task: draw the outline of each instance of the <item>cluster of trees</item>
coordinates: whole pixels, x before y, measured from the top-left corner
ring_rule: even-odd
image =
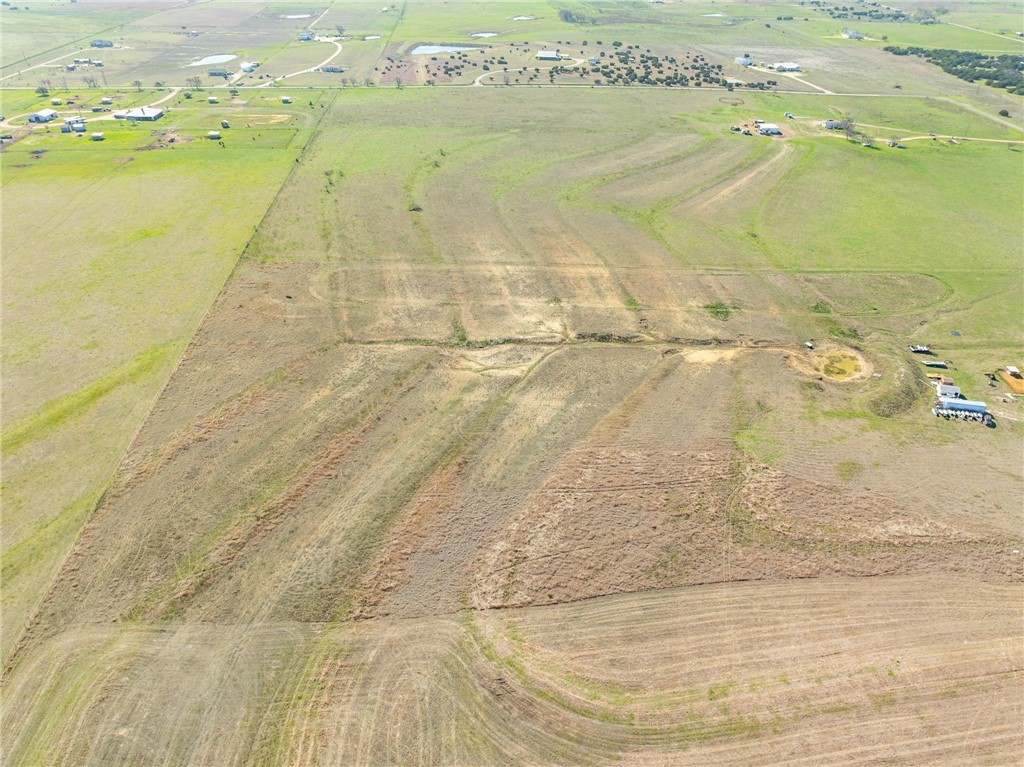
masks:
[[[672,86],[700,85],[705,84],[726,85],[722,73],[722,65],[710,63],[700,54],[694,55],[692,59],[682,61],[673,56],[660,57],[647,51],[641,51],[639,46],[629,46],[615,51],[608,58],[602,53],[603,61],[593,67],[589,72],[600,77],[604,82],[614,85],[629,85],[634,84]],[[585,75],[589,70],[582,70]]]
[[[938,66],[946,72],[968,82],[980,81],[990,86],[1003,89],[1015,95],[1024,95],[1024,55],[1014,54],[993,55],[947,49],[925,49],[917,47],[908,47],[886,46],[884,50],[899,56],[913,55],[921,57]]]
[[[595,24],[596,20],[579,12],[565,9],[559,11],[559,17],[562,22],[573,24]]]
[[[824,11],[833,19],[857,19],[873,21],[904,22],[914,20],[904,12],[893,8],[885,8],[878,2],[862,3],[868,10],[858,10],[852,6],[845,5],[839,6],[816,0],[811,0],[808,4]],[[918,13],[927,14],[928,18],[933,18],[933,13],[922,8]],[[916,20],[924,20],[923,16]],[[802,1],[799,5],[805,5]]]

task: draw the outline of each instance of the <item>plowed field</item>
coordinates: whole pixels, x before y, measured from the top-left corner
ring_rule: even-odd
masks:
[[[840,143],[749,144],[705,124],[731,120],[709,95],[687,94],[685,117],[677,95],[487,93],[472,106],[465,94],[398,93],[337,99],[180,361],[13,651],[4,674],[2,761],[12,765],[737,765],[1014,764],[1024,748],[1020,614],[1024,574],[1019,423],[1001,419],[997,429],[931,417],[922,367],[906,352],[905,336],[953,319],[976,335],[939,353],[973,363],[1012,348],[1019,336],[1012,317],[986,315],[982,295],[1015,300],[1012,234],[987,269],[970,278],[953,256],[924,260],[931,229],[896,255],[851,265],[855,244],[839,244],[836,269],[820,268],[816,223],[786,231],[783,199],[823,162],[868,164]],[[963,240],[1011,230],[998,209],[968,214],[949,204]],[[898,172],[928,187],[930,154]],[[831,375],[828,354],[856,362],[856,374]],[[988,147],[966,147],[991,174],[1000,167]],[[981,173],[962,193],[992,196]],[[908,195],[905,222],[930,202]],[[863,207],[834,219],[852,226]]]

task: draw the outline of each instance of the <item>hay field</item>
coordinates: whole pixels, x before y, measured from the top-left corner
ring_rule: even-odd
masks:
[[[223,149],[213,142],[190,140],[193,127],[201,137],[213,121],[184,106],[156,130],[104,119],[90,126],[105,132],[106,140],[99,144],[54,131],[33,133],[4,151],[3,310],[4,343],[3,454],[3,652],[9,655],[38,601],[110,481],[124,451],[138,429],[277,190],[289,172],[314,123],[304,113],[293,114],[294,124],[277,129],[238,130]],[[176,126],[182,143],[160,149],[161,132]]]
[[[65,263],[75,282],[39,285],[28,215],[18,249],[17,355],[4,368],[22,376],[23,420],[46,415],[48,427],[15,429],[11,467],[24,472],[26,520],[56,509],[23,455],[67,472],[66,488],[91,484],[96,493],[62,522],[24,536],[23,631],[12,636],[3,683],[3,762],[22,765],[537,764],[1011,764],[1024,744],[1020,705],[1021,494],[1020,403],[997,406],[998,429],[932,418],[923,371],[905,343],[930,340],[968,388],[1021,349],[1020,184],[1005,160],[1020,157],[1007,127],[940,102],[815,97],[655,91],[468,88],[310,91],[289,108],[261,92],[246,105],[169,102],[182,132],[233,115],[227,149],[209,141],[138,153],[127,163],[59,144],[62,136],[34,135],[54,151],[30,161],[31,144],[4,153],[23,206],[45,206],[51,158],[88,181],[108,162],[113,202],[164,169],[163,187],[208,203],[201,247],[222,254],[191,271],[190,221],[135,194],[145,238],[174,238],[175,268],[202,284],[123,272],[124,258]],[[84,314],[73,327],[104,355],[78,363],[85,392],[96,391],[89,366],[135,360],[97,409],[50,407],[69,375],[47,378],[68,330],[42,309],[132,288],[129,316]],[[823,132],[819,120],[858,107],[868,124],[926,137],[902,150],[864,148]],[[728,131],[738,120],[780,119],[784,109],[797,115],[781,142]],[[85,236],[93,196],[62,180],[77,222],[64,235]],[[939,125],[976,140],[929,140]],[[54,301],[24,308],[45,286]],[[120,227],[137,254],[140,231]],[[47,332],[31,352],[31,323]],[[55,238],[46,253],[76,252]]]

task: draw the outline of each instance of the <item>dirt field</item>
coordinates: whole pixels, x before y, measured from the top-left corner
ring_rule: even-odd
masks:
[[[1004,171],[992,148],[967,147],[947,162],[977,168],[938,212],[939,148],[877,160],[833,140],[737,143],[727,130],[736,113],[712,95],[501,93],[484,88],[478,102],[457,93],[339,94],[205,317],[8,658],[3,678],[1,761],[13,765],[334,765],[1015,764],[1024,746],[1020,613],[1023,577],[1021,422],[999,416],[997,429],[931,417],[928,383],[905,343],[935,334],[937,353],[962,365],[961,382],[1015,353],[1019,234],[988,182]],[[864,170],[865,185],[827,197],[793,196],[842,168]],[[951,232],[989,259],[977,270],[949,248],[925,253],[931,241],[953,242]],[[893,178],[905,182],[901,233],[881,225],[896,216],[883,193]],[[857,219],[867,214],[882,233],[865,249]],[[834,247],[822,250],[824,220],[831,221]]]

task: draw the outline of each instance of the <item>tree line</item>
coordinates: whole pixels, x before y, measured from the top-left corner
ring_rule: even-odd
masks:
[[[1024,95],[1024,55],[1014,54],[1004,54],[996,56],[974,52],[945,49],[925,49],[917,47],[908,47],[886,46],[884,50],[899,56],[912,55],[920,57],[938,66],[945,72],[968,82],[983,82],[989,86],[1006,90],[1015,95]]]

